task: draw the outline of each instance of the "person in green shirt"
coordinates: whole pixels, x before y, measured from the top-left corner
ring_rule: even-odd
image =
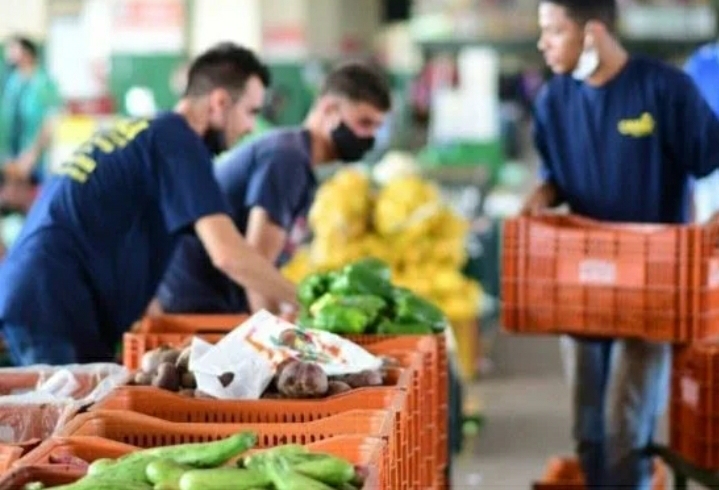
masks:
[[[34,42],[22,36],[14,36],[8,40],[5,53],[7,63],[12,70],[5,83],[0,102],[0,160],[5,176],[37,184],[42,181],[47,169],[47,152],[51,139],[53,127],[53,117],[60,105],[60,98],[55,84],[39,63],[38,49]]]

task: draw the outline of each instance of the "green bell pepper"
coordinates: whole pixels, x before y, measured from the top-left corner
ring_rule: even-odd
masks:
[[[371,318],[366,312],[359,308],[353,307],[347,307],[336,304],[329,304],[318,310],[313,319],[313,327],[317,329],[323,330],[339,334],[362,334],[371,322]]]
[[[330,274],[319,273],[317,274],[313,274],[308,276],[299,283],[297,291],[298,300],[301,306],[308,308],[324,294],[328,291],[330,283]]]
[[[412,324],[412,323],[428,325],[435,333],[443,332],[448,325],[448,321],[442,310],[430,302],[403,288],[395,288],[394,293],[395,322],[401,323]]]
[[[374,259],[369,259],[345,266],[331,283],[329,289],[332,293],[345,296],[352,295],[372,295],[389,299],[392,295],[392,286],[389,279],[389,272],[383,267],[381,262]]]

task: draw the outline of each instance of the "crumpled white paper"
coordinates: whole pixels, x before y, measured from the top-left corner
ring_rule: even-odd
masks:
[[[219,399],[259,399],[270,383],[275,373],[274,366],[239,339],[232,339],[227,336],[214,346],[196,337],[192,339],[189,369],[194,373],[198,390]],[[228,378],[223,382],[223,375]]]
[[[300,328],[264,310],[255,314],[223,338],[214,346],[198,338],[192,339],[189,369],[195,374],[198,390],[220,399],[259,399],[270,383],[280,363],[291,358],[316,363],[330,376],[356,373],[365,370],[381,369],[382,361],[359,346],[341,337],[328,332]],[[232,373],[231,380],[225,387],[221,381],[220,376],[230,377],[227,373]]]

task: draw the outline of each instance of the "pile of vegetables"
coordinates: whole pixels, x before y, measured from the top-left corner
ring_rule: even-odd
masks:
[[[357,468],[347,461],[329,454],[311,453],[302,445],[285,445],[239,457],[256,445],[257,437],[252,433],[241,433],[216,442],[178,445],[141,450],[127,455],[116,460],[104,459],[97,460],[88,466],[86,476],[72,484],[53,488],[60,490],[247,490],[255,489],[282,490],[355,490],[362,487],[364,469]],[[24,490],[38,490],[46,488],[40,481],[26,485]],[[237,464],[227,465],[238,457]]]
[[[381,386],[385,384],[385,377],[386,371],[378,370],[367,370],[356,373],[339,376],[328,376],[317,363],[301,361],[291,359],[280,365],[273,382],[264,394],[262,398],[271,399],[297,399],[322,398],[348,392],[354,389]],[[399,366],[398,361],[388,358],[384,359],[385,366]]]
[[[272,382],[261,398],[267,399],[300,399],[323,398],[347,392],[359,388],[385,385],[387,369],[398,368],[400,364],[397,359],[383,356],[383,368],[376,370],[368,370],[341,376],[328,376],[318,363],[296,359],[288,359],[279,366]],[[188,397],[209,398],[213,397],[196,389],[195,375],[188,369],[189,355],[189,347],[181,350],[164,345],[143,354],[141,368],[134,375],[131,385],[152,386]],[[234,374],[230,372],[218,376],[223,387],[234,381]],[[291,346],[294,341],[290,335],[282,335],[279,341]],[[296,329],[285,332],[294,335]]]
[[[309,216],[313,239],[308,246],[300,249],[283,269],[284,274],[296,284],[311,274],[336,270],[361,258],[377,258],[390,266],[395,285],[404,287],[437,305],[451,321],[459,323],[474,320],[479,309],[481,294],[479,284],[463,275],[462,269],[466,262],[466,242],[470,224],[443,203],[439,190],[434,184],[416,175],[406,175],[391,179],[381,186],[375,186],[368,175],[354,168],[340,170],[320,187]]]
[[[146,352],[141,359],[140,369],[135,373],[132,384],[139,385],[152,386],[191,397],[195,395],[196,381],[194,374],[189,370],[190,348],[178,349],[165,345],[156,349]]]
[[[407,289],[394,286],[391,281],[391,272],[387,264],[377,259],[366,258],[347,265],[337,271],[311,274],[298,285],[298,297],[301,307],[299,323],[302,327],[323,330],[338,334],[364,334],[368,333],[422,335],[442,332],[448,326],[448,319],[438,307]]]

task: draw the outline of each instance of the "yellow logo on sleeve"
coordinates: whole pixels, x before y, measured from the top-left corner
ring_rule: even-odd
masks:
[[[618,132],[623,135],[637,138],[644,137],[651,135],[654,131],[656,123],[652,115],[647,112],[643,112],[640,117],[633,119],[628,119],[620,120],[618,124]]]

